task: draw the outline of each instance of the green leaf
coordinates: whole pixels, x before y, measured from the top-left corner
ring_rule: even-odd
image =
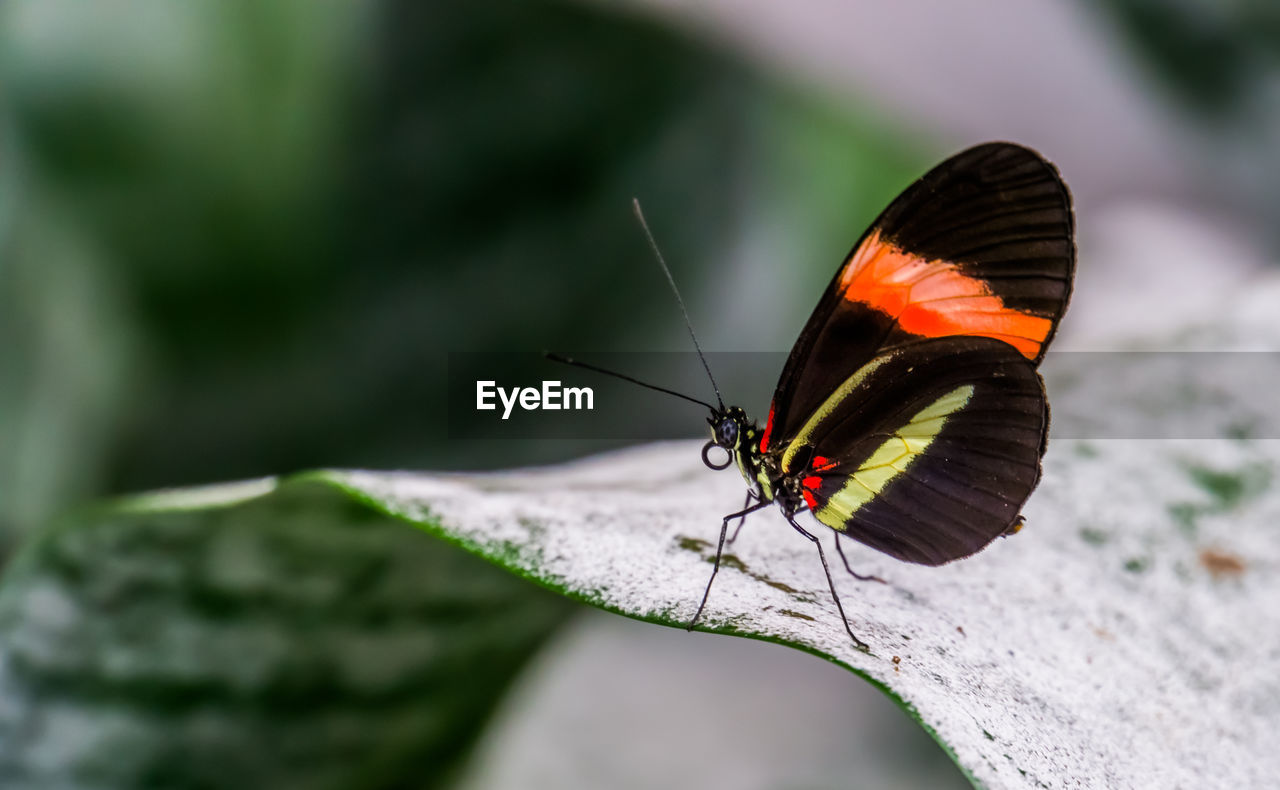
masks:
[[[0,595],[0,780],[5,787],[138,788],[142,787],[425,788],[450,782],[515,673],[572,609],[565,602],[313,482],[294,481],[278,486],[270,480],[140,499],[75,517],[29,543],[7,571]]]

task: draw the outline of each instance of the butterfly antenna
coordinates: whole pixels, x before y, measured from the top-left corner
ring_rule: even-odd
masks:
[[[703,406],[710,410],[714,411],[714,407],[706,402],[667,388],[644,382],[628,375],[600,367],[552,352],[544,352],[544,356],[550,360],[600,373],[630,382],[649,389],[665,393]]]
[[[724,411],[724,403],[719,389],[695,334],[686,308],[671,272],[644,217],[638,198],[633,198],[633,204],[634,212],[645,234],[649,244],[658,262],[668,281],[681,311],[688,330],[698,355],[713,387],[720,407],[720,411]]]

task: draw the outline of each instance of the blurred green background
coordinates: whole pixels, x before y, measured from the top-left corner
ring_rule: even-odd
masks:
[[[684,327],[630,213],[630,198],[640,196],[708,348],[784,351],[840,257],[892,195],[945,155],[987,138],[1017,138],[1057,161],[1078,196],[1083,262],[1091,218],[1124,199],[1163,200],[1204,208],[1264,247],[1275,240],[1280,177],[1280,18],[1273,4],[1100,0],[1079,11],[1030,10],[1011,1],[942,12],[917,2],[856,8],[823,2],[782,15],[768,3],[679,7],[558,2],[206,2],[13,2],[0,6],[0,543],[6,553],[55,514],[105,495],[331,466],[417,469],[503,467],[574,457],[608,442],[447,442],[443,378],[448,351],[685,349]],[[702,417],[641,393],[636,407],[670,412],[671,430],[698,433]],[[533,366],[511,377],[543,378]],[[777,370],[760,373],[766,392]]]
[[[506,466],[574,454],[575,447],[447,445],[442,382],[446,351],[653,348],[683,331],[630,213],[630,197],[640,195],[687,287],[696,296],[728,262],[731,239],[766,170],[792,145],[826,169],[830,155],[840,166],[823,186],[850,200],[822,200],[841,247],[853,232],[844,213],[860,221],[922,165],[883,135],[864,133],[769,85],[761,75],[733,58],[651,20],[573,4],[258,3],[7,7],[4,44],[3,295],[3,461],[0,500],[13,527],[24,530],[68,503],[103,494],[328,466],[425,467]],[[823,265],[792,272],[811,286],[826,279]],[[770,139],[785,124],[788,140]]]

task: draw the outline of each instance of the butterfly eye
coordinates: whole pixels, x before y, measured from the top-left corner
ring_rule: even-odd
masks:
[[[716,443],[724,447],[729,448],[736,445],[738,434],[738,426],[735,421],[727,419],[719,423],[716,427]]]

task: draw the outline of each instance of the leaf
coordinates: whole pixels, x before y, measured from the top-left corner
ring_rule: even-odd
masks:
[[[836,578],[857,633],[871,645],[871,655],[854,650],[835,613],[813,548],[770,510],[752,519],[724,562],[700,627],[792,645],[848,667],[891,695],[928,728],[976,783],[989,787],[1052,786],[1065,776],[1085,786],[1185,785],[1262,786],[1280,766],[1266,740],[1280,720],[1280,665],[1275,608],[1280,584],[1267,570],[1280,560],[1272,525],[1280,514],[1280,494],[1257,491],[1228,510],[1201,514],[1198,537],[1191,541],[1166,509],[1171,498],[1211,504],[1220,499],[1189,459],[1232,477],[1275,468],[1275,445],[1238,442],[1063,441],[1050,448],[1042,487],[1027,508],[1027,528],[969,560],[937,569],[910,566],[855,550],[857,570],[888,578],[890,585],[859,584],[841,573]],[[719,517],[740,502],[741,481],[703,469],[695,443],[649,446],[558,468],[498,474],[433,476],[336,472],[325,476],[363,499],[572,597],[640,619],[681,627],[692,614],[708,577]]]
[[[365,759],[346,770],[367,770],[371,746],[398,770],[441,712],[430,694],[432,666],[492,658],[495,642],[510,656],[537,643],[556,614],[467,572],[432,579],[433,544],[335,499],[317,495],[322,483],[566,595],[638,619],[680,627],[689,620],[708,576],[719,516],[740,501],[741,481],[703,469],[694,443],[649,445],[560,467],[476,475],[322,471],[240,492],[198,489],[155,495],[63,527],[27,549],[0,596],[4,643],[0,732],[22,733],[22,748],[6,750],[5,776],[57,778],[38,757],[71,748],[65,769],[106,770],[112,788],[166,770],[188,778],[218,766],[284,784],[283,768],[318,759],[315,776],[336,768],[333,742]],[[1280,766],[1267,738],[1280,721],[1275,568],[1280,556],[1274,536],[1280,495],[1260,482],[1276,469],[1274,442],[1056,441],[1048,453],[1044,483],[1027,508],[1027,528],[969,560],[932,570],[853,550],[858,569],[888,578],[890,585],[858,583],[839,572],[836,579],[856,630],[871,646],[870,654],[855,650],[840,624],[811,546],[770,510],[754,516],[726,558],[700,627],[787,644],[844,665],[890,694],[926,727],[976,783],[990,788],[1052,786],[1066,776],[1084,786],[1263,786]],[[483,635],[428,661],[448,633],[475,615],[485,621]],[[107,763],[106,755],[158,739],[145,761]],[[122,716],[128,724],[108,744],[94,740],[99,725]],[[418,583],[435,595],[456,592],[455,607],[422,604]],[[364,732],[396,711],[396,740]],[[473,673],[474,688],[506,675],[498,668]],[[1196,506],[1180,519],[1168,508],[1175,500]],[[308,787],[309,772],[286,786]]]
[[[29,543],[6,573],[0,599],[0,783],[7,788],[271,787],[280,788],[440,788],[452,779],[514,674],[571,610],[564,601],[370,510],[331,489],[303,480],[279,485],[266,481],[162,495],[78,516]]]

